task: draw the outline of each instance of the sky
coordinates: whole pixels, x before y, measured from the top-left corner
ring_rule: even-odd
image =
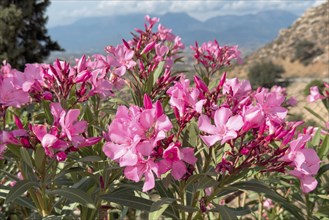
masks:
[[[203,21],[212,17],[220,15],[225,15],[230,14],[239,15],[255,13],[266,10],[280,9],[288,11],[300,16],[307,8],[321,4],[327,0],[205,0],[201,1],[197,0],[183,0],[177,1],[169,0],[163,1],[149,0],[131,1],[123,0],[119,1],[107,0],[51,0],[51,4],[47,10],[47,14],[49,18],[47,26],[51,27],[70,24],[81,18],[87,17],[100,16],[123,15],[137,13],[157,15],[157,14],[161,15],[170,12],[184,12],[197,19]]]

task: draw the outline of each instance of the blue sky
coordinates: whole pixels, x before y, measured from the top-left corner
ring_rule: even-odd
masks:
[[[159,1],[152,0],[144,1],[131,1],[123,0],[119,1],[107,0],[52,0],[51,4],[47,10],[47,14],[49,18],[47,26],[50,27],[69,24],[83,17],[99,16],[122,15],[134,13],[153,14],[163,14],[169,12],[186,12],[191,16],[200,20],[204,20],[219,15],[233,14],[238,15],[256,13],[260,11],[276,9],[285,10],[300,15],[308,8],[325,2],[325,0],[205,0],[201,1],[195,0],[191,0],[171,1],[173,0]]]

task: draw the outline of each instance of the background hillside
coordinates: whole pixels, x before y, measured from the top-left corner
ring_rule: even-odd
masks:
[[[197,41],[202,42],[217,39],[222,44],[237,44],[246,53],[252,51],[270,41],[274,39],[280,29],[288,27],[298,17],[289,12],[278,10],[270,10],[254,14],[244,15],[230,15],[214,17],[203,22],[195,19],[184,13],[168,13],[160,16],[160,23],[173,30],[174,33],[182,37],[183,41],[186,45],[190,45]],[[122,42],[122,38],[128,39],[131,37],[130,33],[135,27],[142,28],[144,21],[144,14],[133,14],[131,15],[83,18],[70,25],[51,27],[49,32],[53,39],[58,41],[61,46],[68,52],[97,52],[102,51],[105,46],[110,44],[114,45]]]
[[[329,0],[326,3],[310,9],[306,11],[304,15],[297,19],[290,28],[286,29],[280,31],[276,39],[246,57],[243,65],[234,68],[233,72],[238,74],[241,77],[246,77],[249,69],[252,65],[258,62],[269,61],[282,66],[285,70],[284,77],[317,77],[329,79]]]

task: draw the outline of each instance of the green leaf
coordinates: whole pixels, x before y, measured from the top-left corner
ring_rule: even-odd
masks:
[[[221,218],[221,219],[228,220],[238,220],[237,216],[232,210],[232,209],[226,206],[222,206],[215,204],[214,203],[215,207],[215,208],[210,211],[217,212],[220,214]]]
[[[188,180],[187,183],[186,187],[187,186],[193,182],[196,182],[195,187],[197,189],[204,189],[210,187],[215,187],[219,185],[219,182],[215,180],[211,177],[207,175],[203,174],[194,174],[196,175],[192,175]]]
[[[19,158],[21,157],[20,152],[21,146],[19,146],[11,144],[7,144],[7,148],[16,156]]]
[[[198,209],[194,207],[190,206],[186,206],[178,204],[173,204],[174,207],[178,209],[186,212],[191,213],[198,211]]]
[[[51,125],[53,122],[53,117],[51,113],[50,104],[50,102],[48,101],[42,100],[42,107],[43,107],[47,122],[47,123]]]
[[[321,166],[317,174],[316,178],[318,178],[324,173],[329,170],[329,164],[324,164],[326,165]]]
[[[26,164],[31,168],[34,169],[32,162],[32,160],[30,155],[28,151],[28,150],[23,147],[21,147],[20,150],[21,157]]]
[[[29,180],[22,180],[18,182],[14,185],[14,186],[9,192],[5,201],[5,203],[9,203],[13,201],[23,194],[25,192],[31,188],[34,187],[38,187],[38,183],[37,182],[33,182]]]
[[[300,209],[295,206],[294,205],[279,194],[268,187],[268,186],[261,182],[257,180],[249,180],[251,181],[240,182],[232,184],[231,187],[235,187],[239,189],[246,190],[250,190],[259,193],[263,193],[267,196],[265,197],[272,199],[272,200],[277,202],[280,204],[287,210],[297,218],[299,219],[303,219],[303,217],[300,212]]]
[[[153,85],[155,85],[155,84],[159,78],[163,70],[163,69],[165,62],[166,61],[161,61],[158,65],[158,66],[154,72],[153,77]]]
[[[310,142],[309,141],[307,146],[309,147],[318,146],[320,142],[321,138],[321,129],[318,129]]]
[[[153,202],[150,200],[139,197],[138,197],[131,195],[122,194],[118,195],[118,193],[114,193],[114,194],[109,193],[101,196],[99,197],[109,202],[111,202],[119,204],[123,206],[126,206],[137,210],[141,210],[149,212],[152,206]]]
[[[329,135],[326,135],[320,147],[318,154],[321,159],[322,159],[327,156],[328,156],[329,150]],[[319,128],[318,131],[320,130]]]
[[[77,160],[80,162],[95,162],[102,161],[102,158],[98,156],[88,156],[80,158]]]
[[[35,165],[38,171],[41,172],[45,169],[45,152],[43,148],[41,147],[36,147],[35,155],[34,157]]]
[[[321,116],[311,109],[305,106],[304,108],[316,117],[320,120],[324,122],[326,121],[321,117]]]
[[[172,198],[161,198],[161,199],[153,203],[150,209],[149,218],[150,219],[159,219],[160,216],[165,212],[169,205],[173,203],[176,200]],[[175,215],[173,214],[171,215],[175,217]]]
[[[83,191],[79,189],[73,188],[64,188],[60,189],[56,189],[48,192],[51,194],[59,195],[63,197],[72,201],[72,202],[76,202],[82,205],[92,209],[93,209],[97,208],[95,207],[93,199],[88,194]]]

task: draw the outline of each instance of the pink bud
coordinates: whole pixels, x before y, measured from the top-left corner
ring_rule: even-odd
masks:
[[[226,76],[227,74],[228,73],[224,72],[220,80],[220,82],[218,86],[219,89],[222,88],[222,87],[224,84],[226,80]]]
[[[60,161],[65,161],[67,157],[67,155],[63,152],[58,152],[56,155],[56,157],[57,161],[62,162]]]
[[[151,41],[153,42],[148,43],[142,51],[141,54],[143,54],[147,53],[152,50],[155,46],[156,42],[155,41]]]
[[[200,90],[205,91],[203,92],[207,92],[209,91],[207,86],[199,77],[195,75],[194,78],[194,82],[196,83],[196,87]]]
[[[18,116],[14,115],[14,119],[16,126],[20,129],[24,129],[23,125],[21,121]]]
[[[48,91],[45,91],[42,96],[44,100],[48,100],[51,101],[52,99],[52,93]]]
[[[144,103],[144,108],[147,109],[151,109],[152,107],[152,101],[148,95],[146,94],[144,94],[143,105]]]

